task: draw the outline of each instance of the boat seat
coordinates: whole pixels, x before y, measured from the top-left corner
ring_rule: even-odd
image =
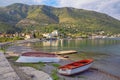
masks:
[[[82,63],[76,63],[72,65],[76,66],[80,66],[85,64]]]
[[[82,62],[78,62],[78,64],[85,64],[89,62],[84,61]]]

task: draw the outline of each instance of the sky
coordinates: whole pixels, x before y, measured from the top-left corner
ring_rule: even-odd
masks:
[[[22,3],[32,5],[47,5],[57,7],[72,7],[80,9],[84,9],[91,10],[99,12],[105,13],[115,18],[120,20],[120,0],[0,0],[0,6],[4,6],[9,5],[15,3]]]

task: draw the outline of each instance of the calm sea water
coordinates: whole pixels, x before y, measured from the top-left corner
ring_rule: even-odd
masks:
[[[120,55],[120,40],[119,38],[117,39],[98,39],[92,40],[88,39],[84,40],[62,40],[50,41],[46,41],[33,43],[29,43],[26,45],[28,45],[35,49],[39,51],[45,51],[50,52],[64,50],[76,50],[81,53],[82,52],[96,52],[96,54],[98,53],[102,53],[110,55]]]
[[[76,54],[71,54],[69,55],[69,59],[75,60],[79,60],[87,58],[93,58],[95,61],[93,67],[98,68],[105,71],[117,76],[120,76],[120,38],[115,38],[117,39],[98,39],[92,40],[88,39],[82,40],[65,40],[49,41],[45,41],[41,42],[31,43],[26,44],[26,46],[30,46],[31,47],[35,50],[40,51],[51,52],[63,50],[75,50],[79,52]]]

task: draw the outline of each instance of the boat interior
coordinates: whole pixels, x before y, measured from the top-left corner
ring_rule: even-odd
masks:
[[[88,64],[94,61],[91,59],[86,59],[88,60],[83,60],[79,61],[69,64],[65,65],[60,67],[59,69],[72,69],[76,68],[87,65]]]

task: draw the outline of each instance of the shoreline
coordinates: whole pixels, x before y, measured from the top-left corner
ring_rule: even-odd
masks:
[[[104,71],[96,68],[92,68],[90,69],[95,70],[107,75],[111,76],[117,79],[120,79],[120,77],[116,76]]]
[[[16,44],[17,43],[18,44],[27,43],[31,42],[30,43],[34,42],[45,41],[51,41],[49,40],[44,39],[32,38],[34,39],[21,40],[17,40],[13,42],[12,41],[10,42],[0,42],[0,46],[3,46],[9,44]],[[120,40],[120,37],[114,37],[112,38],[109,37],[105,38],[79,38],[81,39],[75,38],[69,38],[71,39],[67,38],[57,39],[55,40],[80,40],[89,39],[93,40],[98,39],[113,39]],[[53,41],[55,41],[54,39]]]
[[[102,80],[106,80],[108,76],[109,80],[119,80],[120,78],[116,76],[115,76],[106,72],[96,68],[90,68],[88,71],[79,74],[77,76],[81,77],[81,76],[84,76],[91,79],[88,79],[88,80],[97,80],[90,77],[95,77],[95,74],[98,78],[103,76],[103,79]],[[71,77],[66,77],[66,76],[59,75],[58,73],[56,73],[59,77],[65,77],[66,79],[65,80],[73,80],[79,77],[74,76],[74,78],[71,78]],[[41,70],[45,72],[45,69],[48,70],[50,69],[50,67],[53,67],[54,68],[54,66],[51,66],[51,64],[46,65],[45,69],[43,68],[43,70]],[[69,61],[64,63],[64,62],[62,62],[60,63],[61,65],[67,64]],[[36,42],[36,40],[33,41],[33,40],[28,40],[30,42],[31,41],[31,42]],[[51,75],[52,73],[49,73],[50,71],[48,71],[48,74]],[[23,43],[27,42],[27,41],[23,41]],[[84,79],[82,79],[80,78],[80,80],[84,80]],[[17,44],[21,44],[22,42],[19,43]],[[39,40],[39,41],[43,41],[43,40]],[[111,77],[112,79],[110,79]],[[87,80],[86,78],[85,80]],[[18,73],[18,74],[20,74]],[[90,75],[92,75],[90,76]],[[70,61],[71,62],[71,61]],[[46,64],[46,63],[45,63]],[[47,71],[46,71],[47,72]],[[78,79],[79,80],[79,79]],[[101,80],[101,79],[100,80]]]
[[[38,67],[40,68],[36,71],[42,71],[46,73],[51,76],[57,76],[59,79],[57,80],[76,80],[74,79],[79,80],[119,80],[120,78],[120,77],[117,77],[113,75],[99,69],[93,67],[93,66],[87,70],[78,74],[70,76],[65,76],[60,74],[56,71],[58,67],[59,66],[54,66],[57,65],[63,65],[73,62],[70,60],[62,60],[58,63],[44,63],[45,66],[43,67]],[[12,65],[13,63],[15,67],[16,65],[16,69],[18,70],[19,73],[19,68],[22,67],[30,67],[28,66],[19,66],[14,64],[17,62],[11,62],[9,59],[9,61]],[[28,78],[29,80],[30,76],[31,75],[27,75],[25,78]],[[18,76],[22,74],[18,73]],[[22,63],[18,63],[16,64],[20,64]],[[24,77],[23,75],[22,77],[23,79]],[[27,72],[25,73],[24,71],[25,75]],[[54,72],[54,75],[53,74]]]

